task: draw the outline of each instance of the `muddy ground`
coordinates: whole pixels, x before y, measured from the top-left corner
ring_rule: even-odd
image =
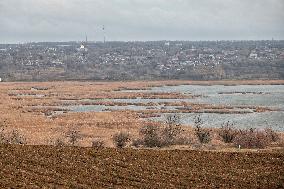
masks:
[[[176,150],[156,150],[116,149],[112,148],[98,149],[75,147],[31,146],[24,146],[2,145],[0,148],[0,188],[267,188],[284,188],[284,152],[280,151],[271,153],[265,152],[218,152],[198,151]]]

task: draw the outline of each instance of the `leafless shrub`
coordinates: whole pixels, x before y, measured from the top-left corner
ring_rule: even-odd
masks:
[[[266,136],[267,136],[270,141],[271,139],[271,142],[277,142],[281,139],[280,138],[277,132],[276,132],[271,128],[266,128],[265,130]]]
[[[240,146],[242,148],[247,148],[251,149],[256,148],[264,148],[268,146],[270,142],[270,141],[267,136],[265,131],[258,130],[251,128],[249,129],[247,129],[239,130],[238,134],[235,138],[233,142],[236,146]]]
[[[152,148],[153,147],[161,147],[162,145],[162,141],[159,133],[160,128],[158,126],[150,125],[146,125],[140,129],[140,135],[142,135],[142,138],[143,142],[142,142],[144,146]]]
[[[67,145],[65,141],[61,138],[57,138],[54,142],[53,144],[55,145],[53,146],[62,147]]]
[[[143,145],[143,146],[151,148],[156,147],[161,147],[173,145],[184,144],[188,144],[190,140],[185,137],[181,135],[183,131],[180,122],[180,118],[178,115],[174,114],[172,115],[168,115],[166,118],[166,124],[162,126],[158,126],[150,124],[142,127],[140,131],[141,138],[137,139],[133,141],[132,145],[137,147]]]
[[[210,129],[202,128],[203,123],[204,123],[200,116],[196,116],[194,119],[195,130],[195,134],[197,137],[200,143],[208,143],[210,142],[212,138],[211,137],[211,131]]]
[[[144,140],[140,138],[138,138],[133,140],[132,141],[132,146],[136,147],[137,148],[143,146],[144,146]]]
[[[179,115],[175,114],[170,114],[166,116],[166,124],[169,125],[176,125],[180,126],[181,125],[180,121],[181,123],[181,119]]]
[[[235,128],[233,128],[233,126],[234,124],[228,121],[228,122],[222,124],[222,126],[219,131],[218,129],[218,134],[222,139],[225,143],[232,143],[238,132],[237,132]]]
[[[20,134],[18,130],[12,130],[12,132],[8,134],[7,138],[6,139],[7,143],[10,144],[26,144],[26,138],[21,134]]]
[[[6,144],[7,142],[4,131],[5,131],[5,126],[1,124],[0,127],[0,144]]]
[[[94,139],[92,142],[92,147],[95,148],[104,148],[105,146],[105,142],[103,140],[99,139]]]
[[[69,143],[74,146],[78,141],[82,139],[82,134],[81,136],[80,131],[76,130],[68,130],[70,131],[66,132],[65,136],[68,140]]]
[[[55,137],[51,137],[46,139],[46,144],[49,145],[55,146],[58,147],[68,146],[68,142],[67,144],[66,139],[64,136],[59,136]]]
[[[6,130],[6,127],[4,123],[1,123],[0,126],[0,144],[26,144],[26,139],[23,135],[19,133],[19,131],[15,129],[11,131],[10,132]]]
[[[121,148],[125,147],[130,140],[130,135],[128,133],[124,132],[122,132],[115,134],[113,137],[113,141],[115,145],[117,148]]]
[[[163,129],[162,127],[161,135],[163,146],[167,146],[176,144],[178,138],[179,139],[180,139],[180,135],[182,132],[182,130],[180,122],[180,118],[178,115],[174,114],[175,115],[168,115],[166,118],[166,125]]]
[[[190,137],[186,136],[178,136],[180,137],[176,137],[175,140],[174,145],[187,145],[192,144],[192,139]]]
[[[283,147],[284,149],[284,139],[282,138],[283,139],[279,139],[279,145],[278,143],[279,147]]]

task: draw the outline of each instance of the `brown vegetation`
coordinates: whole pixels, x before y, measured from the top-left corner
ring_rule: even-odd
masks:
[[[121,133],[116,133],[113,137],[113,141],[116,147],[118,148],[122,148],[126,147],[126,146],[130,141],[131,140],[130,137],[129,133],[123,132],[119,132]]]
[[[187,84],[209,85],[214,84],[233,85],[240,84],[283,84],[284,81],[271,81],[268,80],[264,81],[162,81],[140,82],[72,82],[12,83],[0,83],[0,123],[5,125],[9,131],[18,130],[21,135],[25,136],[27,144],[34,145],[62,143],[69,143],[65,137],[65,133],[74,128],[80,132],[82,139],[75,145],[84,146],[91,146],[94,138],[99,138],[105,142],[105,146],[113,147],[113,143],[111,139],[114,134],[120,132],[128,131],[133,138],[138,138],[140,128],[150,123],[141,120],[140,118],[157,116],[161,113],[196,112],[239,113],[248,108],[257,111],[272,111],[264,107],[252,107],[242,106],[233,108],[228,106],[216,106],[205,104],[196,104],[188,102],[166,102],[163,106],[177,106],[184,107],[176,110],[158,109],[150,109],[138,111],[127,111],[93,112],[79,113],[71,112],[63,107],[57,107],[57,105],[91,104],[95,103],[85,99],[102,99],[107,98],[111,99],[120,98],[134,98],[138,97],[145,98],[174,98],[181,99],[194,97],[190,95],[185,95],[177,93],[151,93],[147,94],[140,92],[130,92],[116,91],[123,89],[147,89],[153,86],[157,86]],[[147,106],[161,105],[161,103],[141,103],[134,105]],[[128,103],[112,103],[108,105],[131,105]],[[194,131],[190,128],[183,128],[192,134]],[[97,102],[101,104],[106,104],[110,102]],[[17,94],[27,94],[21,96],[17,96]],[[64,114],[57,114],[53,112],[60,112]]]

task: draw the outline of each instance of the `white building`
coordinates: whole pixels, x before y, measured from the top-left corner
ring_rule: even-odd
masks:
[[[79,47],[78,50],[80,52],[87,52],[88,50],[85,44],[84,43],[80,45],[80,49]]]
[[[250,53],[249,57],[251,58],[255,58],[255,60],[258,56],[257,53]]]

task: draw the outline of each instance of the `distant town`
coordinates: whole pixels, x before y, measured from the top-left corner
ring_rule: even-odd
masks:
[[[233,79],[284,79],[284,40],[267,40],[265,41],[164,41],[142,42],[90,42],[86,41],[80,42],[48,42],[17,44],[0,44],[0,81],[42,81],[65,80],[116,80],[120,81],[127,80],[154,80],[177,79],[208,80]]]

